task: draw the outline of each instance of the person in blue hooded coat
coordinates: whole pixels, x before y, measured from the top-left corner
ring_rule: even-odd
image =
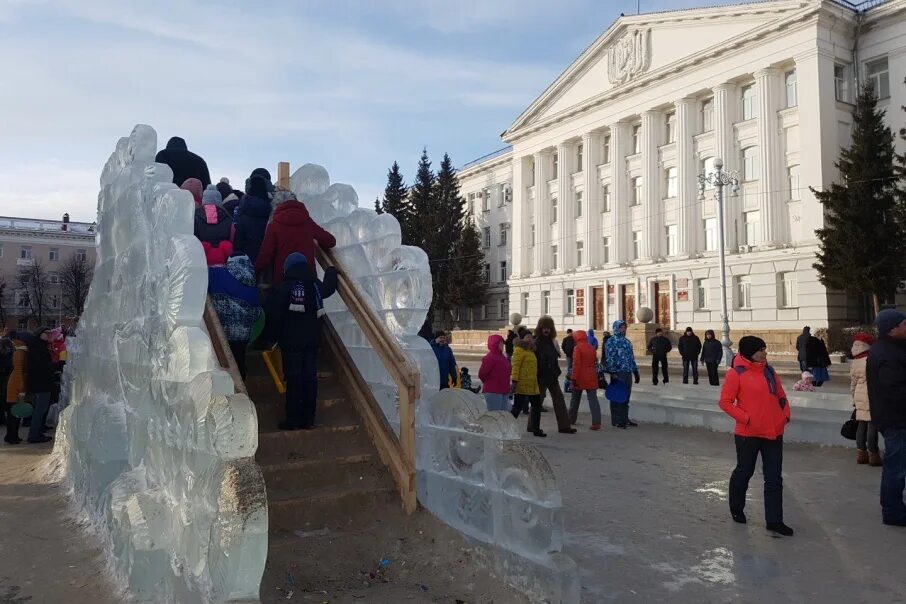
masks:
[[[295,252],[288,256],[283,266],[283,281],[268,300],[267,328],[270,334],[280,345],[286,386],[286,419],[278,426],[284,430],[311,429],[315,428],[315,420],[317,393],[317,364],[321,325],[318,312],[323,309],[323,300],[333,295],[337,287],[337,270],[331,267],[325,271],[323,282],[317,278],[314,269],[303,254]]]
[[[599,348],[599,342],[596,337],[593,329],[589,329],[587,332],[587,342],[596,352]]]
[[[251,334],[252,327],[260,315],[261,308],[254,269],[247,255],[234,255],[228,259],[226,265],[209,267],[209,281],[208,290],[214,309],[217,314],[242,378],[246,379],[246,350]]]
[[[606,342],[604,355],[605,359],[606,371],[626,385],[630,395],[633,377],[636,384],[640,382],[640,376],[631,342],[625,336],[627,326],[625,321],[618,320],[613,323],[613,334]],[[624,404],[611,402],[610,405],[612,426],[619,428],[633,427],[638,425],[629,419],[629,397]]]
[[[242,199],[235,212],[235,221],[236,227],[234,243],[235,250],[248,256],[253,264],[257,258],[271,213],[271,203],[268,197],[267,182],[262,176],[253,176],[250,180],[247,194]]]

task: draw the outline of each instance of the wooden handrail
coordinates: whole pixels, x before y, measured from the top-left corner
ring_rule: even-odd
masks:
[[[247,389],[229,345],[218,316],[212,305],[210,297],[206,301],[203,316],[204,322],[209,334],[212,345],[219,364],[224,369],[229,373],[233,380],[236,393],[247,394]]]
[[[400,429],[399,436],[394,433],[348,353],[343,342],[329,321],[325,321],[325,333],[335,358],[344,371],[352,374],[352,387],[357,390],[362,402],[361,415],[384,462],[390,469],[401,495],[403,507],[406,513],[412,513],[417,507],[415,484],[415,406],[420,394],[420,374],[404,352],[397,341],[389,332],[330,250],[318,249],[318,261],[324,269],[334,267],[338,274],[338,292],[349,310],[398,388]]]

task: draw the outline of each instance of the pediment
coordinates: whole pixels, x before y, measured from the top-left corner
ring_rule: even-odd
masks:
[[[679,69],[690,60],[758,33],[772,29],[821,4],[813,0],[771,2],[706,9],[695,9],[650,15],[621,17],[593,43],[517,119],[504,134],[505,139],[517,132],[545,122],[563,113],[581,107],[593,99],[637,85],[640,80]]]

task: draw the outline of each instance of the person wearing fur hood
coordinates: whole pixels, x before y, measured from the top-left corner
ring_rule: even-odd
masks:
[[[853,359],[850,365],[850,390],[856,414],[857,426],[856,440],[858,464],[868,464],[872,466],[882,466],[882,461],[879,448],[878,431],[871,422],[871,417],[866,375],[867,358],[875,339],[867,334],[856,334],[851,349]]]

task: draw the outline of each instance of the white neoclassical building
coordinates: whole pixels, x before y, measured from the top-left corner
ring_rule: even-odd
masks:
[[[786,332],[858,319],[862,302],[824,289],[813,267],[823,212],[811,189],[822,189],[834,180],[840,147],[849,143],[854,98],[862,83],[873,82],[893,128],[906,123],[906,18],[906,0],[875,1],[856,4],[826,0],[783,0],[620,17],[518,117],[502,136],[510,148],[464,166],[460,173],[463,193],[486,241],[493,302],[482,312],[494,327],[503,327],[508,312],[519,311],[531,321],[546,313],[565,327],[603,329],[618,317],[633,321],[639,306],[652,307],[659,323],[670,328],[720,328],[717,202],[714,189],[700,195],[698,174],[712,171],[715,158],[722,158],[726,169],[738,172],[739,192],[725,201],[731,322],[735,329]],[[508,307],[498,300],[508,294]]]

